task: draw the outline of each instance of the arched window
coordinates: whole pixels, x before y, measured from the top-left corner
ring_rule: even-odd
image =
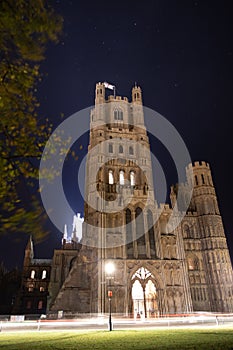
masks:
[[[109,153],[113,153],[113,145],[111,144],[109,144]]]
[[[198,256],[192,255],[188,257],[187,260],[188,266],[188,270],[199,270],[199,261],[197,257]]]
[[[147,212],[147,216],[148,230],[149,235],[150,251],[151,257],[155,257],[156,255],[155,249],[155,245],[154,228],[153,215],[151,211],[152,210],[148,210]]]
[[[134,171],[130,171],[130,184],[131,186],[135,186],[135,175]]]
[[[114,120],[118,120],[122,121],[123,119],[123,111],[121,110],[116,109],[115,111],[114,109]]]
[[[120,170],[119,175],[119,181],[120,185],[124,185],[124,171],[122,170]]]
[[[129,154],[132,155],[134,154],[134,151],[132,146],[130,146],[129,149]]]
[[[113,171],[111,170],[109,170],[108,175],[108,180],[109,184],[112,184],[110,185],[114,184],[114,182]]]
[[[190,228],[186,223],[183,227],[184,237],[187,238],[191,238],[191,235]]]
[[[123,153],[123,146],[121,144],[119,147],[119,153]]]
[[[31,273],[31,279],[34,279],[35,277],[35,270],[32,270]]]
[[[196,174],[195,177],[195,185],[198,185],[198,179]]]
[[[202,184],[205,184],[205,181],[204,176],[205,175],[201,174],[202,182]]]
[[[131,213],[130,209],[127,208],[125,213],[126,229],[126,234],[127,252],[127,257],[129,258],[133,258],[134,255],[133,250],[133,241],[132,226],[131,219],[132,221]]]
[[[42,275],[42,279],[45,279],[47,274],[47,271],[45,270],[43,270]]]
[[[136,235],[137,243],[138,257],[146,257],[146,251],[145,240],[144,221],[143,213],[141,208],[139,207],[137,207],[135,212],[136,222]]]
[[[143,235],[144,231],[144,230],[143,213],[141,208],[139,207],[137,207],[135,212],[136,220],[136,234],[137,238]]]

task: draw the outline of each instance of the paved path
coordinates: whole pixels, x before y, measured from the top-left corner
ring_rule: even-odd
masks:
[[[205,317],[199,316],[201,317],[165,318],[149,320],[119,319],[112,318],[113,330],[128,329],[149,329],[177,327],[190,327],[208,327],[233,326],[233,316],[225,317],[214,317],[216,316]],[[95,318],[91,319],[62,320],[51,321],[49,320],[14,322],[10,321],[0,321],[0,332],[19,331],[34,331],[75,330],[79,331],[92,330],[108,330],[109,322],[108,318]]]

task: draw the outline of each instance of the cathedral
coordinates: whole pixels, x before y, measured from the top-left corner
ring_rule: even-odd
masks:
[[[84,220],[78,215],[73,226],[72,237],[68,237],[67,230],[65,229],[60,250],[55,250],[52,260],[41,261],[33,259],[31,242],[26,248],[21,297],[31,298],[33,292],[47,297],[47,315],[55,316],[61,314],[69,316],[74,315],[103,315],[109,313],[109,299],[112,313],[118,316],[148,318],[199,311],[218,312],[233,312],[233,275],[230,257],[209,164],[203,161],[199,161],[186,165],[186,182],[171,187],[170,198],[172,204],[158,204],[154,187],[149,139],[144,121],[144,117],[141,88],[136,85],[132,88],[132,100],[115,94],[107,96],[106,89],[115,88],[107,83],[96,83],[95,105],[90,114],[90,136],[86,163]],[[41,272],[36,275],[40,265]]]

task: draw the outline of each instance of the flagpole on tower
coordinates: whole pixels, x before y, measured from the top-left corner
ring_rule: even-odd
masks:
[[[115,100],[116,96],[116,87],[113,85],[109,83],[105,82],[104,83],[105,88],[107,88],[111,90],[113,90],[114,98]]]

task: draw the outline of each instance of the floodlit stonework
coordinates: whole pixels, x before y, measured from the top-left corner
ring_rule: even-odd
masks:
[[[103,314],[108,312],[108,290],[112,290],[112,312],[121,315],[136,317],[154,317],[167,314],[189,313],[195,311],[233,312],[233,280],[232,267],[221,217],[219,210],[209,164],[205,162],[197,162],[187,165],[186,170],[187,182],[171,187],[171,204],[157,204],[154,193],[152,168],[149,141],[144,123],[141,88],[135,85],[132,90],[132,103],[125,97],[109,96],[106,100],[105,83],[97,83],[96,88],[95,106],[90,115],[90,137],[86,167],[85,203],[81,242],[74,236],[70,242],[65,231],[62,250],[56,250],[52,259],[47,312],[54,315],[59,311],[69,314],[76,313]],[[108,261],[114,262],[115,270],[111,277],[104,271]],[[191,184],[194,186],[191,201],[189,199]],[[177,202],[177,192],[180,191],[180,197]]]

